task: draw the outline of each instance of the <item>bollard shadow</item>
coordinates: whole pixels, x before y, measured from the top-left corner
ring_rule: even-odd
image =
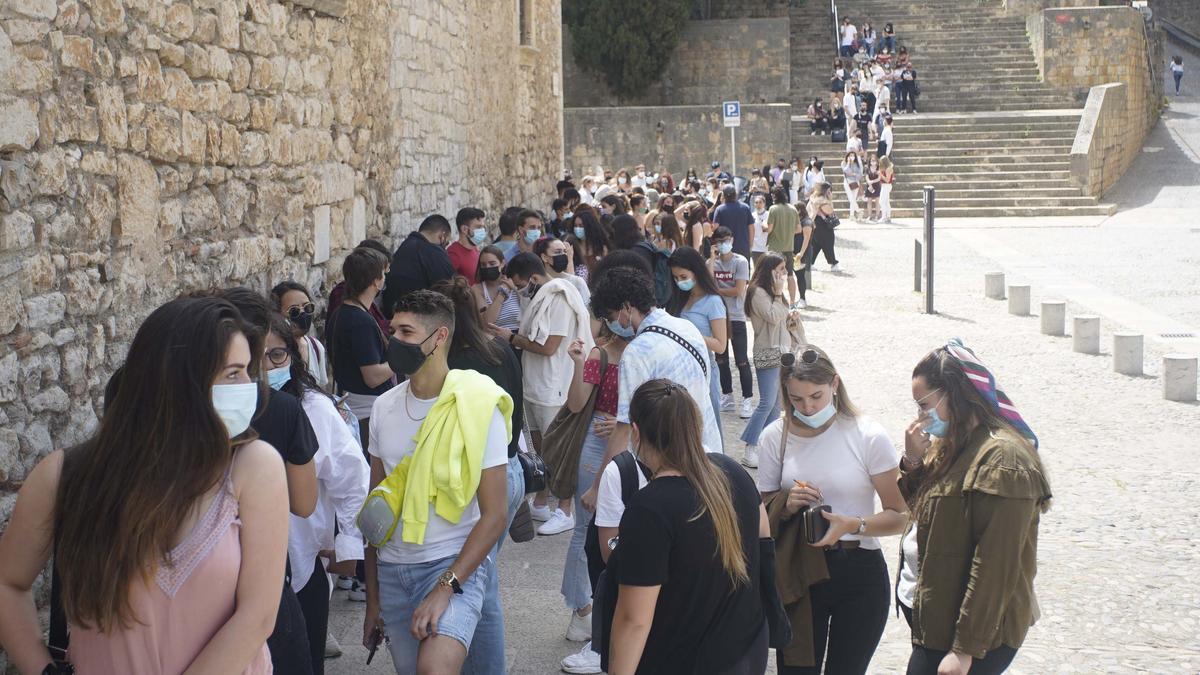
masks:
[[[941,312],[936,312],[932,315],[938,317],[947,319],[958,323],[975,324],[979,323],[974,319],[968,318]]]

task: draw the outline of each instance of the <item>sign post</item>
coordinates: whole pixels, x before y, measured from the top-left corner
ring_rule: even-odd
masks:
[[[935,188],[929,185],[923,186],[924,226],[924,252],[925,274],[925,313],[930,314],[936,313],[934,302],[934,229],[935,207]]]
[[[724,126],[730,128],[731,142],[731,153],[732,175],[736,177],[737,171],[736,146],[736,127],[740,126],[741,117],[740,112],[740,101],[727,101],[722,104]]]

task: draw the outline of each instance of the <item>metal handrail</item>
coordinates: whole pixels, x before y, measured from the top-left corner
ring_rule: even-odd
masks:
[[[831,13],[833,24],[834,52],[840,56],[840,35],[839,31],[840,27],[839,11],[835,0],[830,0]]]

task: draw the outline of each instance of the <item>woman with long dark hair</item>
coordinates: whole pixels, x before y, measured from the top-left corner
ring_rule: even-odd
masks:
[[[365,543],[355,521],[366,496],[369,483],[369,466],[347,420],[338,410],[332,397],[320,388],[302,358],[291,324],[280,315],[274,315],[264,345],[264,364],[269,384],[273,389],[291,394],[299,400],[317,438],[318,448],[313,457],[318,485],[318,500],[314,513],[306,518],[291,515],[288,538],[291,584],[304,616],[313,671],[317,675],[324,672],[330,593],[328,573],[348,577],[355,574],[356,564],[364,559]]]
[[[515,331],[519,327],[521,315],[521,303],[515,288],[503,274],[504,254],[500,249],[494,246],[487,246],[480,249],[476,275],[477,283],[471,288],[478,310],[482,315],[483,321]]]
[[[748,473],[722,454],[706,454],[700,437],[701,417],[692,396],[679,384],[657,378],[639,386],[630,403],[632,445],[639,460],[650,469],[653,479],[630,499],[620,522],[619,541],[608,562],[608,583],[619,584],[611,635],[607,673],[629,675],[638,672],[764,673],[767,659],[767,630],[759,588],[759,538],[766,530],[766,515]]]
[[[292,327],[293,334],[299,347],[299,353],[319,387],[324,388],[328,382],[328,363],[326,350],[321,341],[309,334],[311,329],[316,309],[311,293],[303,284],[291,280],[278,283],[271,291],[271,296],[275,302],[275,309],[285,316]]]
[[[911,675],[946,673],[1001,674],[1013,660],[1038,612],[1032,584],[1036,575],[1039,516],[1050,508],[1051,490],[1038,450],[1037,438],[1005,393],[997,388],[994,374],[956,338],[925,356],[913,370],[912,393],[919,416],[907,429],[900,487],[914,514],[913,523],[903,537],[901,567],[897,584],[897,599],[912,628],[913,651],[906,671]]]
[[[577,239],[581,240],[585,264],[589,270],[589,276],[594,275],[596,264],[613,249],[611,228],[601,222],[599,213],[592,206],[582,205],[576,209],[574,216],[574,233]]]
[[[796,660],[791,648],[777,652],[778,672],[782,675],[832,673],[865,674],[885,627],[889,605],[889,579],[878,537],[901,534],[907,521],[907,508],[896,483],[899,476],[897,454],[883,427],[858,411],[849,398],[844,381],[826,353],[814,345],[804,345],[798,354],[784,354],[782,364],[783,417],[765,428],[760,438],[760,465],[757,481],[775,528],[807,509],[828,506],[830,511],[821,515],[829,528],[823,537],[807,539],[820,549],[829,579],[810,585],[808,599],[811,629],[794,626],[794,644],[812,644],[811,660]],[[780,551],[782,555],[805,556],[807,551]],[[875,512],[877,496],[884,510]]]
[[[708,347],[710,394],[714,411],[721,411],[721,385],[716,358],[716,354],[724,354],[728,341],[727,309],[711,272],[699,252],[689,247],[681,247],[671,254],[668,263],[674,282],[671,297],[666,308],[669,314],[688,320],[696,326]],[[715,416],[720,430],[720,414]],[[724,452],[723,447],[709,450]]]
[[[132,341],[121,376],[94,435],[79,446],[47,455],[24,480],[10,521],[0,541],[0,640],[11,663],[24,673],[57,672],[43,643],[31,588],[53,551],[62,611],[70,628],[69,660],[83,673],[203,672],[266,673],[272,669],[266,642],[275,625],[287,547],[288,492],[281,456],[250,429],[261,387],[249,374],[257,371],[263,343],[229,302],[209,297],[173,300],[149,314]]]
[[[818,254],[823,252],[826,261],[830,266],[830,271],[836,273],[842,271],[834,250],[835,242],[834,220],[835,214],[832,198],[832,189],[830,184],[822,182],[815,187],[807,205],[807,214],[814,224],[808,260],[810,264],[815,262]]]
[[[780,355],[791,351],[803,341],[804,333],[798,310],[790,309],[787,299],[789,274],[783,258],[775,253],[768,253],[759,259],[747,288],[744,312],[750,320],[754,339],[752,354],[759,394],[758,403],[740,439],[746,444],[742,463],[750,467],[758,467],[758,447],[759,437],[764,427],[780,415],[779,394]]]

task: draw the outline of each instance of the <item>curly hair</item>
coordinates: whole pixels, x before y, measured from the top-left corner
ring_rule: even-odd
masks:
[[[601,318],[607,317],[612,312],[618,311],[627,304],[644,313],[649,313],[656,305],[653,281],[649,275],[641,271],[627,267],[615,267],[604,272],[599,278],[591,295],[590,306],[594,315]]]

